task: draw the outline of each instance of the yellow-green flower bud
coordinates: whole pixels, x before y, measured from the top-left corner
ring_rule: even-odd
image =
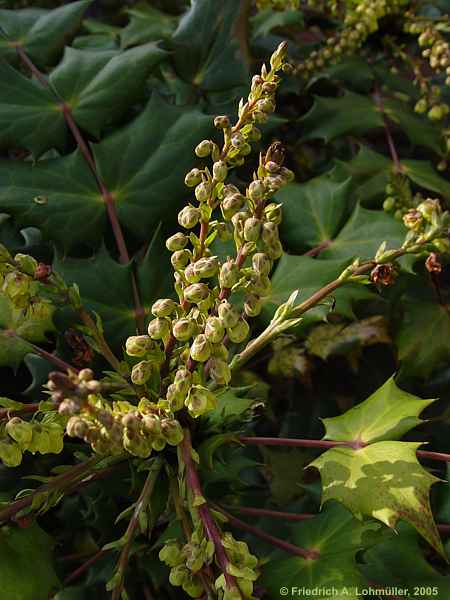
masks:
[[[248,194],[252,201],[257,202],[263,198],[264,198],[266,191],[266,186],[262,180],[256,180],[251,182],[248,188]]]
[[[240,148],[246,143],[244,136],[239,132],[235,132],[231,138],[231,142],[232,146],[239,149]]]
[[[264,297],[270,295],[271,289],[271,284],[270,279],[266,276],[262,275],[258,273],[256,273],[251,276],[249,286],[249,291],[259,296],[263,296]]]
[[[423,216],[427,221],[431,222],[433,218],[433,214],[442,212],[441,211],[439,200],[427,199],[421,203],[417,207],[417,209]]]
[[[192,359],[198,362],[206,362],[210,358],[212,349],[210,343],[204,334],[198,334],[195,338],[191,346],[190,351],[190,355]]]
[[[168,250],[172,252],[178,251],[184,249],[188,242],[188,238],[183,232],[178,232],[166,240],[166,246]]]
[[[80,417],[76,416],[72,416],[68,421],[66,427],[67,434],[71,437],[84,438],[88,430],[88,424]]]
[[[245,220],[244,225],[244,239],[249,242],[255,242],[259,240],[261,229],[261,221],[255,217],[250,217]]]
[[[201,182],[202,178],[202,173],[198,168],[194,168],[186,174],[185,178],[185,182],[186,186],[190,187],[194,187],[199,183]]]
[[[263,223],[261,236],[264,243],[268,244],[279,240],[279,236],[278,229],[277,225],[271,221]]]
[[[261,275],[268,276],[271,270],[272,266],[272,262],[269,257],[264,253],[260,252],[253,255],[252,260],[252,265],[254,270]]]
[[[171,299],[167,298],[163,298],[156,301],[152,306],[151,310],[152,314],[156,317],[168,317],[173,314],[176,310],[177,304]]]
[[[181,548],[177,542],[169,542],[159,551],[159,559],[169,567],[174,567],[184,562],[184,558],[182,553]]]
[[[191,257],[191,253],[186,249],[182,250],[178,250],[174,252],[171,257],[171,263],[175,270],[180,270],[184,269],[189,262]]]
[[[185,206],[180,212],[178,216],[178,222],[183,228],[190,229],[194,227],[198,224],[201,214],[199,209],[192,206]]]
[[[148,329],[148,335],[154,340],[158,340],[167,338],[170,334],[170,321],[164,318],[156,318],[149,322]]]
[[[149,361],[141,361],[132,367],[131,378],[132,382],[136,385],[145,385],[149,380],[152,374],[153,370],[153,364]]]
[[[22,447],[26,447],[31,441],[33,433],[33,428],[30,422],[25,421],[19,417],[14,417],[8,421],[5,427],[6,433]]]
[[[145,432],[149,433],[153,436],[157,437],[161,435],[161,420],[158,415],[152,414],[145,414],[142,418],[142,424]]]
[[[220,344],[213,344],[212,351],[212,356],[216,357],[228,362],[229,358],[229,351],[227,347],[222,343],[218,343]]]
[[[416,104],[414,108],[415,112],[419,114],[423,114],[427,109],[427,101],[425,98],[421,98]]]
[[[221,204],[221,209],[225,220],[229,220],[243,207],[245,202],[245,198],[239,193],[235,193],[235,194],[225,197]]]
[[[390,196],[386,198],[383,203],[383,210],[387,212],[388,212],[392,211],[395,207],[395,198],[391,196]]]
[[[200,385],[194,385],[191,389],[185,403],[191,416],[196,418],[215,408],[217,404],[217,399],[213,392]]]
[[[268,98],[263,98],[256,103],[256,110],[263,113],[268,114],[274,112],[275,108],[275,105],[273,101]]]
[[[187,391],[184,390],[181,385],[174,382],[168,386],[166,394],[166,398],[170,408],[174,412],[182,409],[184,405],[184,401],[186,397]]]
[[[240,316],[239,312],[227,301],[225,299],[218,307],[218,314],[223,324],[227,329],[234,326],[238,323]]]
[[[445,111],[443,111],[441,106],[439,105],[435,105],[437,106],[432,107],[428,113],[428,117],[432,120],[442,120],[445,115]]]
[[[180,386],[180,389],[183,389],[184,392],[187,393],[191,384],[192,378],[192,374],[189,370],[184,367],[180,367],[177,371],[174,378],[174,382]]]
[[[161,424],[162,434],[169,445],[176,446],[182,442],[184,436],[182,428],[180,424],[177,420],[173,419],[164,419]]]
[[[230,120],[228,116],[224,115],[219,115],[221,116],[216,116],[214,120],[214,126],[219,129],[226,129],[230,127]]]
[[[3,244],[0,244],[0,263],[9,262],[12,260],[12,257],[10,253],[7,249]]]
[[[270,60],[270,64],[273,70],[280,70],[283,65],[285,61],[287,54],[287,43],[283,41],[279,45],[272,55]]]
[[[182,586],[188,580],[190,576],[189,572],[187,568],[184,564],[180,564],[171,569],[169,576],[169,582],[173,587]]]
[[[50,437],[48,433],[45,429],[41,424],[38,424],[33,426],[33,434],[31,442],[28,445],[28,450],[33,453],[38,452],[42,454],[48,454],[50,451]]]
[[[184,289],[184,298],[189,302],[196,303],[196,304],[204,300],[209,296],[210,292],[209,288],[206,284],[202,283],[195,283],[190,285]]]
[[[134,436],[130,437],[126,431],[123,438],[123,447],[131,454],[138,457],[143,458],[148,458],[151,454],[152,448],[148,441],[142,436]]]
[[[280,258],[282,256],[283,252],[283,248],[281,242],[278,240],[272,242],[266,243],[265,248],[265,250],[267,254],[272,260],[276,260]]]
[[[219,182],[223,182],[226,178],[228,173],[228,169],[227,165],[225,161],[219,160],[213,164],[213,176],[215,180]]]
[[[22,452],[18,444],[11,440],[5,439],[0,441],[0,459],[6,467],[16,467],[21,464],[22,458]]]
[[[231,379],[231,371],[229,366],[227,362],[218,358],[214,357],[209,360],[209,372],[210,376],[215,383],[219,385],[228,385]]]
[[[267,220],[278,225],[282,222],[282,217],[281,204],[270,203],[266,206],[264,210],[264,214]]]
[[[199,184],[198,184],[195,189],[195,196],[199,203],[208,201],[209,198],[211,193],[211,184],[208,182],[203,182]]]
[[[200,277],[196,275],[194,265],[194,263],[190,263],[186,268],[184,272],[184,277],[187,282],[193,284],[191,283],[196,283],[200,281]]]
[[[130,336],[126,341],[126,352],[129,356],[133,356],[140,357],[144,356],[153,346],[152,340],[146,335],[140,335],[138,336]]]
[[[234,327],[227,328],[228,338],[234,343],[241,343],[246,339],[250,332],[250,328],[248,324],[245,320],[241,319]]]
[[[173,325],[172,331],[175,338],[179,341],[183,342],[187,341],[196,333],[197,327],[195,321],[191,319],[182,318],[176,321]]]
[[[35,273],[38,266],[38,262],[31,256],[19,253],[15,255],[14,260],[20,270],[29,275],[33,277]]]
[[[249,294],[246,298],[244,305],[244,310],[247,316],[251,317],[255,317],[259,315],[262,309],[262,302],[258,295]]]
[[[220,318],[214,316],[209,316],[206,322],[204,333],[208,341],[214,344],[221,343],[225,334],[225,329]]]
[[[232,288],[239,280],[239,269],[233,259],[229,259],[222,264],[219,275],[219,283],[221,288]]]
[[[13,300],[21,296],[28,294],[30,286],[31,281],[28,276],[19,272],[11,272],[6,274],[3,285],[3,290],[7,296],[8,296]]]
[[[208,156],[211,152],[213,147],[213,143],[209,140],[204,140],[198,144],[195,149],[195,154],[200,158],[204,158]]]
[[[202,278],[209,278],[214,277],[217,273],[219,268],[219,264],[218,260],[216,256],[210,257],[203,257],[196,261],[193,265],[194,272],[197,277]]]

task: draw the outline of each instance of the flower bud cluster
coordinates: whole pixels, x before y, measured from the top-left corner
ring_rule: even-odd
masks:
[[[383,207],[384,211],[394,216],[397,220],[401,221],[405,213],[419,203],[421,199],[420,195],[415,196],[412,194],[410,182],[408,178],[401,174],[395,173],[391,173],[390,180],[385,189],[386,197],[383,203]]]
[[[174,586],[180,586],[190,596],[197,599],[203,591],[203,587],[198,574],[202,568],[211,564],[214,556],[214,544],[205,537],[200,526],[196,531],[194,531],[189,542],[182,546],[175,540],[169,540],[159,552],[159,556],[160,560],[170,567],[169,581]]]
[[[9,419],[1,429],[0,434],[0,459],[6,467],[16,467],[21,463],[23,453],[27,451],[33,454],[37,452],[41,454],[59,454],[63,449],[63,440],[65,428],[65,419],[61,418],[55,411],[50,411],[44,414],[41,420],[34,419],[30,421],[21,418],[17,416]]]
[[[325,47],[310,54],[307,60],[295,66],[294,72],[308,80],[317,70],[322,69],[329,64],[336,64],[343,56],[355,54],[364,43],[369,35],[377,30],[379,21],[385,16],[398,13],[408,0],[361,0],[355,7],[353,3],[347,3],[347,10],[344,20],[344,25],[339,34],[333,35],[328,38]]]
[[[39,295],[43,279],[42,275],[45,265],[39,263],[31,256],[19,253],[12,257],[4,246],[0,244],[0,294],[7,297],[15,311],[17,309],[17,318],[23,321],[34,320],[50,321],[54,310],[51,302]]]
[[[406,212],[403,217],[403,222],[409,231],[406,237],[403,247],[414,249],[417,244],[422,244],[428,242],[441,253],[449,252],[450,248],[450,244],[448,236],[448,228],[450,224],[449,212],[443,210],[439,199],[427,198],[419,203],[416,207]]]
[[[236,540],[231,533],[225,532],[221,539],[228,558],[230,562],[228,566],[228,573],[235,577],[242,595],[236,595],[237,600],[242,597],[248,598],[253,597],[253,582],[258,578],[259,574],[257,569],[258,561],[257,557],[250,553],[248,546],[245,542]],[[223,574],[215,581],[216,589],[222,589],[226,595],[226,584],[224,575]],[[230,594],[230,600],[234,597]]]

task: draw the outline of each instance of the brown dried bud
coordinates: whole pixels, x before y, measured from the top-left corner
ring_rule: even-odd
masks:
[[[34,273],[34,279],[38,280],[39,281],[45,282],[51,274],[52,272],[52,268],[51,266],[44,263],[40,262],[37,267]]]
[[[441,273],[442,269],[442,264],[440,263],[438,254],[437,254],[433,252],[432,251],[426,260],[425,265],[426,269],[431,273]]]
[[[387,263],[385,264],[379,264],[371,271],[370,276],[371,281],[377,285],[381,285],[386,286],[391,285],[394,281],[397,275],[395,267],[392,263]]]

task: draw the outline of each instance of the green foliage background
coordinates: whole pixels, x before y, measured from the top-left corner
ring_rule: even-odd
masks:
[[[77,283],[85,306],[101,316],[106,338],[116,352],[122,352],[125,339],[136,332],[134,282],[138,285],[146,323],[154,300],[172,294],[169,256],[163,240],[175,230],[177,212],[188,199],[183,175],[198,162],[192,150],[200,140],[214,136],[212,116],[233,113],[252,76],[281,40],[289,38],[291,58],[300,62],[321,44],[324,32],[339,25],[335,16],[307,7],[280,12],[267,8],[257,12],[250,2],[236,0],[144,3],[84,2],[2,2],[0,16],[0,239],[11,251],[28,253],[49,264],[69,283]],[[385,138],[386,121],[396,144],[402,174],[414,191],[450,202],[449,168],[436,169],[447,153],[441,137],[445,124],[432,122],[413,110],[420,96],[408,69],[389,55],[383,40],[392,35],[409,50],[416,41],[388,17],[368,39],[362,53],[316,71],[307,81],[287,75],[279,97],[279,110],[263,128],[265,145],[279,138],[286,148],[286,163],[297,179],[276,197],[283,205],[282,240],[285,250],[272,278],[273,290],[254,329],[259,332],[297,287],[301,301],[340,274],[355,257],[370,259],[383,241],[398,248],[406,234],[402,222],[382,210],[394,163]],[[394,374],[399,387],[422,398],[440,398],[425,409],[423,422],[405,408],[406,392],[393,392],[398,407],[389,436],[370,439],[372,452],[400,453],[393,477],[411,472],[406,485],[427,494],[436,477],[447,480],[447,473],[433,464],[432,475],[413,471],[415,442],[427,441],[435,451],[450,452],[450,280],[447,266],[433,279],[421,263],[406,262],[394,286],[384,289],[353,284],[336,291],[332,300],[309,312],[295,332],[254,359],[233,381],[240,403],[237,417],[245,422],[251,409],[257,416],[250,429],[256,435],[319,439],[333,418],[360,404]],[[249,535],[245,538],[256,555],[267,558],[258,597],[277,599],[281,586],[366,586],[368,582],[426,590],[418,597],[446,599],[450,590],[449,543],[439,547],[429,505],[420,528],[402,514],[397,535],[374,520],[359,520],[349,512],[358,494],[369,498],[372,488],[336,494],[347,508],[331,500],[313,520],[291,524],[259,516],[257,526],[296,545],[322,549],[321,559],[311,566]],[[83,561],[123,533],[122,523],[113,521],[137,494],[143,477],[125,468],[118,477],[101,481],[66,499],[27,529],[8,525],[0,529],[0,582],[6,582],[5,600],[42,600]],[[335,481],[338,467],[329,451],[319,458],[313,449],[256,449],[222,445],[216,451],[205,445],[202,451],[215,468],[204,468],[203,481],[207,497],[228,504],[316,514],[320,509],[321,485],[317,469],[304,469],[310,462]],[[21,328],[8,306],[0,306],[0,355],[2,394],[16,400],[40,401],[50,366],[25,344],[9,339],[4,330]],[[163,533],[168,484],[164,479],[157,490],[153,518],[159,524],[149,549],[132,561],[128,597],[141,598],[144,581],[157,599],[182,597],[180,589],[167,586],[168,572],[157,557]],[[66,333],[80,325],[69,309],[56,311],[52,323],[38,320],[26,337],[71,362],[77,357]],[[114,569],[115,553],[105,553],[94,565],[55,596],[57,600],[108,598],[104,588]],[[51,456],[26,458],[18,469],[0,468],[0,489],[9,499],[25,486],[21,476],[46,476],[60,461]],[[432,486],[431,506],[437,523],[450,524],[450,487],[444,482]],[[64,105],[88,142],[97,167],[94,174],[82,156],[64,116]],[[118,252],[108,217],[108,203],[113,201],[129,252],[129,262]],[[45,76],[45,86],[22,65],[10,40],[20,40],[23,49]],[[450,13],[449,2],[419,2],[424,15],[440,16]],[[237,172],[236,183],[248,180],[255,162]],[[377,419],[382,408],[366,414],[365,427]],[[396,497],[383,500],[398,518]],[[68,462],[78,446],[71,442],[63,455]],[[394,425],[403,419],[413,419],[400,433]],[[378,444],[396,444],[404,433],[409,448]],[[93,367],[107,368],[97,356]],[[436,86],[443,80],[429,72]],[[210,427],[222,428],[211,416]],[[378,519],[390,525],[389,514]],[[442,99],[450,100],[448,85]]]

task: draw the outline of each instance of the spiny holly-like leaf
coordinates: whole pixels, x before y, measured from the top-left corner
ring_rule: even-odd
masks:
[[[50,82],[60,96],[70,106],[75,122],[85,130],[98,137],[105,126],[117,121],[129,110],[131,105],[142,95],[146,79],[152,69],[166,54],[154,44],[151,43],[125,51],[100,51],[78,50],[70,47],[66,48],[63,59],[50,76]]]
[[[381,316],[374,316],[349,324],[322,324],[315,327],[309,335],[305,343],[308,352],[325,360],[332,355],[346,355],[350,354],[357,358],[362,347],[369,346],[376,344],[390,344],[392,341],[388,333],[386,320]]]
[[[53,566],[52,555],[53,544],[51,539],[38,525],[34,524],[24,529],[12,526],[5,526],[0,529],[0,575],[2,595],[6,600],[48,600],[50,593],[60,584]]]
[[[401,438],[407,432],[421,423],[420,414],[434,399],[423,400],[401,389],[397,386],[392,376],[366,400],[349,410],[345,414],[332,418],[322,419],[327,432],[323,439],[339,441],[360,441],[364,444]]]
[[[380,441],[356,450],[346,447],[338,447],[328,450],[308,466],[319,469],[322,482],[322,505],[329,500],[337,500],[345,505],[359,518],[370,516],[381,521],[389,527],[394,528],[398,520],[406,520],[445,558],[445,553],[432,514],[429,498],[430,487],[440,480],[426,471],[417,460],[416,452],[422,443],[408,442]]]
[[[321,514],[309,520],[294,525],[291,529],[292,533],[289,537],[290,542],[308,550],[315,550],[321,553],[317,559],[304,559],[298,556],[273,560],[269,561],[263,568],[261,584],[269,590],[271,599],[280,597],[280,589],[287,590],[285,597],[293,599],[299,597],[299,588],[311,589],[316,587],[318,592],[314,597],[323,600],[330,597],[327,593],[331,589],[337,590],[332,597],[341,600],[356,600],[360,589],[368,588],[368,582],[359,570],[356,561],[356,555],[359,551],[372,545],[379,539],[379,526],[373,522],[361,522],[355,519],[348,510],[336,503],[330,503]]]
[[[432,515],[429,499],[429,489],[438,479],[427,472],[417,461],[416,452],[421,443],[391,441],[399,438],[422,421],[417,416],[434,400],[422,400],[398,388],[392,377],[369,398],[343,415],[323,420],[326,430],[325,439],[360,442],[367,445],[357,449],[346,447],[331,448],[310,464],[320,471],[323,489],[322,504],[331,499],[339,500],[360,518],[364,515],[372,516],[394,529],[398,520],[405,520],[411,523],[424,538],[439,552],[444,555],[443,548]]]
[[[173,36],[172,43],[175,50],[174,61],[176,70],[181,77],[208,92],[214,92],[246,85],[248,76],[236,37],[236,21],[239,17],[242,4],[239,0],[225,0],[219,3],[214,3],[207,0],[191,0],[191,6],[181,20],[178,27]]]
[[[447,363],[450,356],[450,308],[448,304],[442,306],[433,298],[424,300],[411,297],[407,297],[402,300],[403,318],[398,329],[395,341],[398,348],[398,355],[401,362],[401,370],[402,374],[418,377],[426,377],[435,369]]]
[[[82,0],[51,10],[32,9],[14,10],[0,10],[0,57],[10,61],[17,62],[17,55],[13,44],[19,44],[26,52],[39,66],[44,67],[53,62],[69,39],[76,33],[81,23],[82,17],[91,0]]]
[[[430,190],[438,194],[442,195],[445,199],[450,200],[450,186],[447,180],[440,176],[429,161],[409,160],[402,160],[401,163],[403,172],[415,183],[426,190]]]
[[[262,315],[265,322],[269,321],[277,307],[285,303],[294,290],[300,290],[296,301],[299,303],[308,298],[326,284],[332,281],[339,276],[349,263],[349,261],[335,260],[319,260],[306,256],[296,256],[284,254],[278,264],[272,279],[272,290],[263,308]],[[352,305],[361,300],[367,300],[375,297],[374,293],[363,286],[354,284],[350,284],[334,291],[332,297],[335,301],[334,311],[350,318],[354,317]],[[324,319],[331,309],[332,305],[331,300],[326,305],[317,307],[307,312],[303,317],[303,325],[319,320]]]
[[[362,146],[355,158],[347,162],[335,160],[336,167],[330,175],[337,181],[344,181],[351,177],[352,192],[355,194],[357,200],[364,206],[369,206],[373,205],[375,200],[385,196],[385,188],[389,180],[389,175],[392,168],[392,163],[389,159],[382,155],[377,153],[365,146]]]
[[[142,240],[146,240],[160,221],[167,221],[186,198],[187,190],[184,184],[184,175],[194,163],[192,148],[212,131],[211,119],[196,108],[175,107],[154,96],[137,119],[93,148],[100,175],[114,198],[120,221]],[[82,240],[86,245],[97,246],[103,234],[106,222],[106,207],[94,178],[81,155],[77,151],[65,157],[39,161],[35,164],[23,162],[0,161],[0,209],[16,216],[19,222],[40,227],[44,234],[64,248],[69,249]]]
[[[83,240],[88,244],[95,244],[104,227],[106,214],[95,180],[80,153],[77,151],[69,156],[47,160],[41,160],[34,164],[21,161],[0,161],[0,207],[16,217],[19,224],[39,226],[45,236],[58,242],[65,248],[69,248],[74,244],[79,243],[81,230]]]
[[[130,19],[129,23],[121,32],[121,45],[126,48],[135,45],[157,40],[170,38],[170,37],[176,26],[178,20],[176,17],[164,13],[144,2],[142,2],[132,8],[128,8],[126,12]]]
[[[441,132],[439,127],[433,126],[430,121],[425,118],[421,118],[404,102],[392,99],[384,99],[384,106],[386,114],[408,137],[412,144],[416,146],[423,146],[428,148],[440,155],[442,154]]]
[[[36,157],[49,148],[64,149],[66,134],[66,129],[62,112],[59,109],[55,96],[40,83],[26,77],[5,63],[0,63],[0,79],[2,83],[0,87],[0,148],[24,148],[31,151]]]
[[[147,241],[157,224],[168,220],[186,199],[189,193],[184,183],[184,175],[191,167],[194,161],[193,147],[201,140],[212,132],[212,119],[195,107],[178,107],[168,104],[158,97],[154,95],[145,109],[133,123],[109,137],[93,148],[101,178],[105,181],[115,200],[118,214],[121,222],[143,241]]]
[[[53,267],[69,284],[76,283],[79,287],[82,300],[85,306],[101,316],[105,330],[105,335],[109,343],[117,350],[121,349],[126,338],[136,332],[135,307],[131,283],[131,273],[132,265],[121,265],[112,259],[105,247],[101,247],[98,253],[90,259],[81,259],[56,257]],[[164,259],[164,254],[156,244],[150,246],[144,261],[138,269],[137,276],[144,311],[146,315],[150,315],[150,309],[154,301],[160,297],[167,296],[170,272]],[[102,286],[98,285],[98,281],[102,281]]]
[[[364,552],[364,563],[359,567],[369,581],[375,582],[384,587],[390,586],[410,590],[410,594],[414,592],[415,588],[419,587],[420,598],[424,600],[431,600],[435,598],[444,598],[450,596],[450,577],[442,575],[427,562],[419,545],[419,538],[414,529],[405,523],[400,523],[398,530],[398,534],[393,532],[387,539],[372,547]]]
[[[26,342],[42,342],[46,340],[46,333],[54,330],[54,326],[52,321],[53,309],[49,304],[34,303],[24,309],[20,309],[14,306],[9,297],[2,293],[0,296],[0,366],[9,366],[16,370],[25,355],[31,351],[31,346]],[[15,333],[22,339],[17,339],[13,334]]]
[[[359,257],[363,259],[369,259],[374,256],[382,241],[386,241],[389,248],[397,248],[401,246],[405,238],[406,230],[403,224],[384,212],[369,210],[358,205],[349,220],[326,250],[321,254],[321,258],[346,259],[353,257]]]
[[[291,184],[276,194],[276,200],[283,204],[283,219],[281,229],[281,234],[283,239],[293,251],[302,251],[305,247],[309,248],[333,239],[339,231],[340,227],[347,216],[353,202],[350,192],[351,186],[350,180],[339,184],[326,176],[321,176],[302,184]]]
[[[383,127],[383,118],[370,98],[348,91],[340,98],[330,98],[316,97],[314,105],[308,113],[300,120],[303,140],[321,138],[328,142],[340,136],[347,135],[356,135],[365,133],[371,129]]]

